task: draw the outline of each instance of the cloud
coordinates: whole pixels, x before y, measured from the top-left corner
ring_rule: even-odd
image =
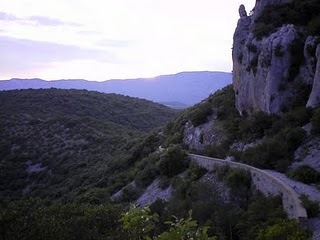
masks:
[[[127,47],[133,42],[129,41],[116,40],[108,39],[103,39],[99,41],[96,43],[100,46],[107,47],[117,47],[115,48],[122,47]]]
[[[4,12],[0,12],[0,20],[7,21],[14,21],[24,23],[25,25],[27,20],[27,24],[36,24],[46,26],[60,26],[64,25],[75,26],[81,26],[81,24],[74,23],[70,22],[65,22],[59,19],[55,18],[48,17],[44,16],[37,16],[23,17],[18,17],[14,15]]]
[[[9,14],[5,12],[0,12],[0,20],[9,21],[16,21],[21,19],[11,14]]]
[[[40,25],[49,26],[56,26],[67,25],[78,26],[82,26],[79,24],[73,23],[61,21],[61,20],[54,18],[47,17],[41,16],[33,16],[26,18],[26,19],[31,21]]]
[[[1,54],[0,61],[0,73],[2,73],[30,71],[47,67],[52,63],[73,61],[78,60],[92,60],[104,62],[114,62],[115,58],[113,54],[109,52],[101,50],[91,49],[78,47],[76,46],[59,44],[46,42],[20,39],[10,37],[0,36],[0,43],[1,41],[0,50]]]

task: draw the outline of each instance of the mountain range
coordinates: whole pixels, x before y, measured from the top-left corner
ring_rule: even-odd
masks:
[[[101,82],[84,80],[82,79],[74,79],[47,81],[38,78],[32,79],[20,79],[14,78],[10,80],[4,80],[0,81],[0,90],[33,89],[47,88],[70,89],[79,89],[92,90],[107,93],[114,93],[141,98],[164,104],[173,108],[183,108],[194,105],[207,97],[207,96],[216,91],[231,83],[231,73],[203,71],[201,72],[183,72],[171,75],[163,75],[152,78],[122,79],[114,79]]]

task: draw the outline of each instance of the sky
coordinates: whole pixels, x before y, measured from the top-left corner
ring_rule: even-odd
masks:
[[[65,79],[83,79],[101,81],[109,79],[116,79],[148,77],[185,71],[220,71],[231,72],[232,68],[231,52],[233,35],[239,16],[238,11],[240,4],[245,4],[248,13],[253,7],[256,0],[96,0],[0,0],[0,79],[23,78],[41,78],[46,80]]]

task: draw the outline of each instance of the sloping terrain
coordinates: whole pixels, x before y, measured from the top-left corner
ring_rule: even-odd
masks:
[[[99,201],[103,199],[108,200],[108,194],[127,183],[130,179],[130,150],[139,138],[152,129],[163,125],[175,115],[175,111],[164,106],[144,100],[117,95],[75,90],[65,90],[50,89],[46,90],[25,90],[0,92],[0,179],[0,199],[14,199],[31,196],[52,199],[81,199],[85,201]]]

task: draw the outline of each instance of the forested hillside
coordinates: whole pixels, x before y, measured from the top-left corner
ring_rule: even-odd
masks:
[[[28,197],[38,197],[50,200],[59,199],[93,202],[108,200],[111,194],[129,182],[132,177],[130,170],[131,149],[147,131],[163,125],[177,113],[173,110],[148,101],[114,94],[105,94],[86,91],[49,89],[47,90],[25,90],[0,92],[0,160],[0,199],[3,201]]]
[[[306,240],[308,235],[295,221],[289,220],[282,208],[281,197],[265,197],[254,187],[250,174],[246,171],[222,167],[209,171],[190,162],[186,153],[182,148],[188,147],[184,144],[185,126],[189,122],[198,127],[208,123],[213,115],[220,122],[219,127],[229,140],[258,138],[265,126],[252,122],[254,119],[239,116],[234,107],[233,89],[229,86],[213,95],[193,108],[183,111],[163,128],[159,128],[148,133],[142,138],[139,128],[127,127],[104,120],[102,112],[89,112],[100,107],[91,104],[92,108],[84,108],[77,115],[70,110],[50,112],[45,99],[39,98],[45,103],[33,104],[37,111],[31,111],[30,101],[26,104],[28,98],[23,98],[20,108],[10,111],[10,107],[15,105],[13,97],[2,100],[2,109],[7,109],[5,118],[1,118],[2,147],[1,178],[5,180],[1,186],[0,231],[6,239],[155,239],[161,240],[188,239],[222,239],[254,239],[267,240],[269,236],[284,237],[297,237],[302,240]],[[160,183],[154,187],[169,192],[167,201],[159,200],[152,202],[149,208],[130,207],[130,203],[134,203],[155,179]],[[211,155],[228,153],[227,145],[217,146],[206,146],[220,151],[202,152]],[[98,93],[71,91],[67,94],[94,95]],[[87,101],[81,96],[77,103],[86,106]],[[31,95],[25,95],[35,99],[38,91],[30,91]],[[52,90],[43,90],[38,92],[47,96]],[[53,90],[61,100],[62,91]],[[309,202],[317,215],[316,204]],[[79,114],[86,109],[88,118]],[[9,97],[20,92],[7,92]],[[123,100],[123,96],[110,96]],[[114,199],[116,191],[119,197]],[[253,126],[258,127],[251,132]],[[163,107],[157,106],[159,111]]]

